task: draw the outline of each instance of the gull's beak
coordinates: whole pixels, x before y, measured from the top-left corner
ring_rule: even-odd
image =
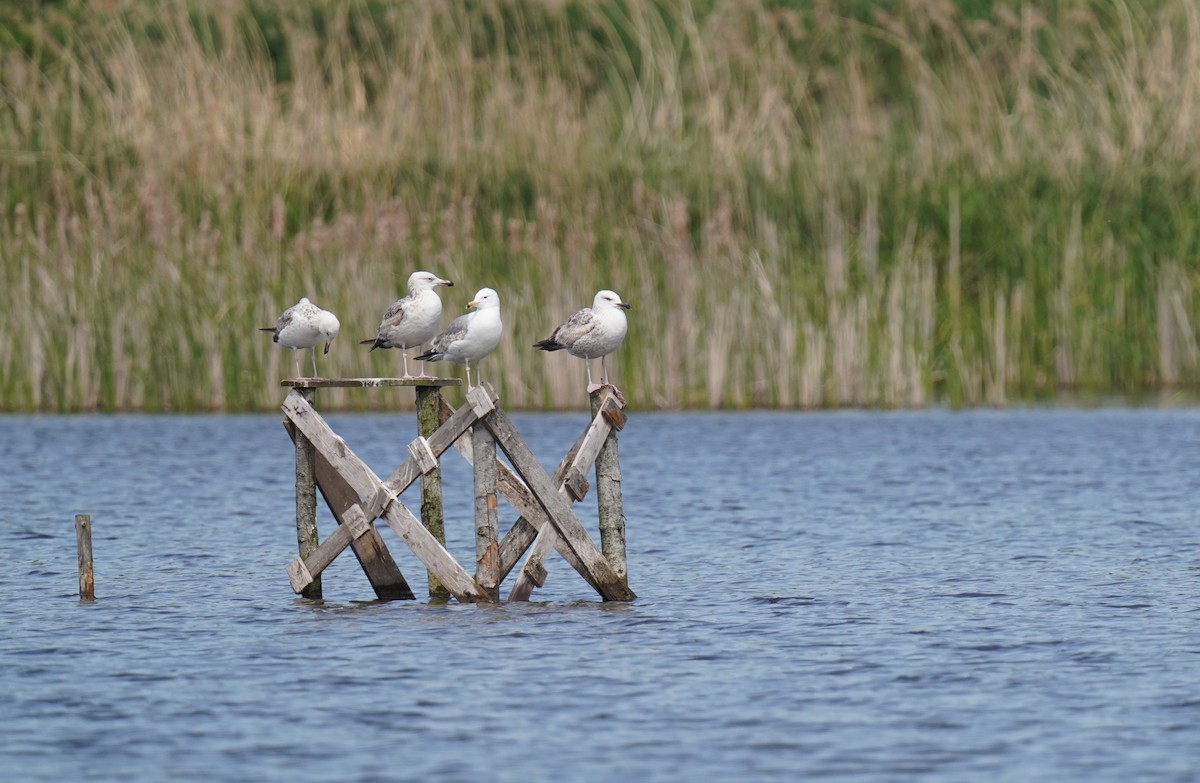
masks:
[[[478,300],[473,300],[467,303],[466,309],[472,309],[478,306],[479,303]]]
[[[454,287],[454,282],[447,280],[439,279],[434,285],[441,285],[449,287]]]
[[[628,310],[631,309],[631,305],[627,303],[623,302],[619,303],[617,303],[617,307]]]
[[[332,341],[331,340],[326,342],[324,349],[323,354],[327,355],[330,349]]]

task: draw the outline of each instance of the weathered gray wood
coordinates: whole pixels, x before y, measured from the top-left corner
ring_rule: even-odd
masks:
[[[502,583],[525,552],[535,542],[539,529],[522,513],[514,522],[507,533],[501,539],[498,546],[498,581]]]
[[[630,601],[637,597],[612,570],[573,512],[569,501],[561,496],[549,477],[517,433],[503,410],[495,409],[483,421],[516,470],[520,473],[547,515],[556,532],[581,561],[589,582],[597,585],[597,590],[605,600]]]
[[[77,543],[77,550],[79,585],[79,594],[82,601],[91,601],[95,600],[94,583],[92,533],[91,515],[83,514],[76,514],[75,519],[75,528]]]
[[[440,466],[422,473],[421,482],[421,521],[425,527],[444,548],[445,542],[443,502]],[[441,406],[445,404],[438,387],[428,386],[421,386],[416,388],[416,397],[419,435],[427,440],[436,432],[441,423]],[[433,572],[428,572],[428,590],[430,598],[439,601],[449,600],[450,593]]]
[[[306,436],[298,432],[295,441],[296,531],[299,557],[306,561],[319,545],[319,536],[316,521],[316,496],[315,451],[313,445]],[[323,596],[321,581],[316,576],[304,589],[301,594],[304,598],[319,599]],[[289,396],[294,394],[304,399],[305,403],[311,406],[311,390],[292,391]]]
[[[332,388],[364,388],[397,387],[436,388],[462,385],[463,380],[452,378],[342,378],[338,379],[322,378],[298,378],[281,380],[281,386],[299,389]]]
[[[616,396],[605,400],[591,422],[560,464],[553,478],[554,483],[565,498],[582,500],[586,491],[586,480],[581,477],[591,466],[612,428],[612,418],[605,414],[607,410],[620,404]],[[543,518],[538,527],[537,536],[508,597],[510,601],[528,600],[534,588],[543,586],[546,577],[545,560],[552,546],[561,552],[564,547],[549,520]],[[588,579],[588,571],[572,564],[581,575]],[[583,484],[583,492],[579,490],[578,482]],[[593,587],[600,591],[600,586],[592,583]]]
[[[305,591],[314,583],[318,581],[323,570],[337,558],[350,544],[353,539],[352,533],[349,527],[345,525],[339,525],[337,529],[332,533],[311,552],[305,556],[296,559],[303,563],[310,580],[298,591],[301,595],[305,595]]]
[[[411,457],[393,472],[369,501],[366,509],[369,517],[377,517],[389,501],[390,496],[399,495],[422,475],[420,461]],[[438,457],[471,427],[478,418],[470,402],[462,406],[427,439],[429,448]],[[488,392],[492,400],[496,399],[494,392],[488,386]]]
[[[386,600],[413,600],[415,596],[375,526],[369,526],[365,533],[351,541],[351,547],[378,598]],[[358,494],[338,472],[332,468],[322,453],[316,452],[316,474],[317,488],[328,508],[340,525],[345,523],[345,513],[360,504],[361,500]],[[289,420],[284,420],[285,429],[295,442],[296,426]]]
[[[292,589],[298,594],[302,593],[312,582],[313,578],[302,559],[297,556],[287,567],[287,571]]]
[[[325,455],[337,455],[339,464],[337,470],[347,482],[349,487],[361,497],[367,492],[372,493],[381,480],[351,449],[341,437],[337,435],[299,392],[293,390],[286,397],[281,407],[290,420],[314,445],[318,453]],[[331,466],[336,460],[330,459]]]
[[[299,394],[291,393],[284,403],[284,409],[300,431],[310,439],[318,453],[323,454],[334,469],[339,472],[362,497],[374,497],[381,492],[386,496],[382,504],[384,520],[459,601],[489,601],[489,596],[477,586],[467,573],[397,498],[346,445]],[[364,508],[368,519],[375,518],[371,510]]]
[[[497,486],[500,494],[520,515],[499,543],[499,561],[498,582],[502,583],[538,535],[539,526],[544,525],[551,530],[545,514],[524,481],[505,464],[497,460]],[[586,570],[573,552],[560,541],[557,536],[551,535],[547,537],[559,554],[578,572],[586,575]],[[561,475],[569,468],[587,434],[583,432],[559,465],[551,478],[557,484],[561,479]],[[469,464],[474,465],[470,443],[465,437],[455,442],[455,446]],[[443,422],[453,411],[443,400],[440,413]]]
[[[477,423],[471,430],[471,445],[473,457],[476,564],[475,581],[497,601],[499,594],[497,469],[496,448],[495,441],[485,426]]]
[[[599,527],[602,553],[614,572],[627,584],[626,538],[618,447],[618,439],[615,431],[609,431],[596,457],[595,466]],[[607,402],[616,398],[604,387],[590,395],[593,415],[604,415],[616,429],[620,428],[605,414]],[[620,427],[624,426],[623,412]]]
[[[410,548],[413,552],[440,581],[454,597],[463,602],[491,602],[492,598],[487,591],[482,589],[435,538],[431,535],[403,504],[396,502],[388,505],[384,518],[388,525]]]

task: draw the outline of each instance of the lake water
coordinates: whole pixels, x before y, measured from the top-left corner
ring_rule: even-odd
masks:
[[[294,557],[292,449],[277,416],[0,417],[0,716],[0,779],[16,781],[676,781],[680,780],[995,781],[1195,781],[1200,774],[1200,415],[1196,408],[1025,411],[665,414],[633,412],[620,441],[633,604],[605,604],[557,557],[532,603],[495,606],[377,601],[349,553],[325,571],[325,601],[307,602],[291,594],[284,566]],[[330,423],[379,474],[398,466],[416,423],[406,415],[330,415]],[[473,561],[470,474],[456,453],[445,459],[449,547],[461,563]],[[586,414],[513,415],[540,461],[552,466],[586,423]],[[78,601],[73,514],[94,515],[97,601]],[[384,527],[382,534],[415,589],[425,577],[401,541]],[[595,508],[590,496],[578,512],[594,532]],[[516,516],[502,504],[504,529]],[[334,526],[322,507],[322,533]]]

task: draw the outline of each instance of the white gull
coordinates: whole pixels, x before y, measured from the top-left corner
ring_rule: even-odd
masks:
[[[407,285],[408,293],[405,297],[394,302],[383,315],[376,338],[361,341],[361,344],[372,344],[370,350],[396,348],[401,349],[403,357],[404,378],[410,377],[407,365],[407,349],[418,348],[437,334],[442,311],[442,303],[435,290],[437,286],[453,286],[452,281],[441,279],[428,271],[418,271],[409,276]]]
[[[259,330],[273,333],[273,341],[290,348],[295,352],[296,374],[300,378],[299,351],[303,349],[311,349],[312,355],[313,377],[317,377],[316,364],[316,346],[324,340],[324,354],[329,352],[330,345],[339,332],[340,324],[336,316],[331,312],[322,309],[305,297],[280,315],[274,327],[264,327]]]
[[[479,361],[494,350],[499,343],[503,328],[500,316],[500,305],[498,293],[489,287],[479,290],[468,306],[474,311],[458,317],[440,334],[433,339],[430,349],[416,358],[423,361],[437,361],[446,360],[466,365],[467,389],[471,388],[471,366],[473,362],[478,367]]]
[[[609,289],[597,292],[591,307],[581,309],[556,328],[549,338],[535,343],[534,347],[547,351],[567,350],[571,355],[584,359],[587,367],[589,393],[609,383],[605,358],[620,346],[626,334],[628,326],[625,311],[631,307],[622,301],[619,295]],[[592,384],[591,361],[600,357],[602,366],[601,385]]]

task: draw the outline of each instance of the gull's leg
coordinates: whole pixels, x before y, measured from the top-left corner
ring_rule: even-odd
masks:
[[[589,395],[601,388],[601,385],[593,383],[591,371],[591,359],[585,359],[585,363],[587,368],[588,382],[587,391]]]
[[[470,366],[469,361],[463,363],[466,369],[467,387],[468,392],[472,387],[471,383],[471,379]]]
[[[409,372],[407,365],[407,347],[400,349],[402,350],[403,362],[404,373],[403,377],[406,378],[410,377]]]
[[[315,360],[316,352],[316,345],[311,350],[311,355],[313,374],[314,378],[318,377],[316,367],[316,358]]]

